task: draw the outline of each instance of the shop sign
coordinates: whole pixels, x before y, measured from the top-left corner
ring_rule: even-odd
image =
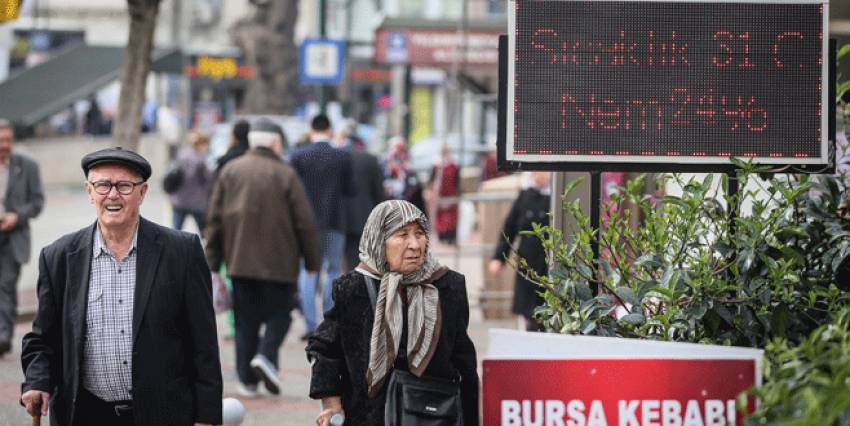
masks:
[[[496,330],[490,333],[491,352],[483,362],[483,424],[509,426],[711,426],[744,425],[743,416],[736,408],[737,397],[740,393],[761,382],[760,366],[763,354],[760,350],[719,346],[580,336],[574,336]],[[754,407],[754,400],[750,399],[749,408]]]
[[[217,81],[227,79],[244,79],[253,76],[255,71],[254,68],[240,63],[239,59],[232,57],[219,57],[207,55],[201,55],[193,57],[191,65],[184,67],[184,75],[191,77],[197,77],[208,78]]]
[[[454,30],[408,30],[403,32],[379,29],[376,35],[376,62],[382,64],[408,64],[416,66],[449,66],[455,62],[462,62],[469,66],[490,66],[495,67],[498,63],[498,40],[499,32],[469,31],[465,37]],[[465,57],[462,53],[461,45],[466,44]]]

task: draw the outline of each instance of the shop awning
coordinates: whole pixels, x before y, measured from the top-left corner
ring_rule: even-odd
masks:
[[[113,47],[80,45],[56,56],[45,62],[18,74],[0,84],[0,117],[8,119],[18,126],[31,126],[67,108],[75,102],[87,97],[103,87],[120,78],[125,48]],[[180,52],[175,49],[156,49],[152,55],[151,72],[180,73]]]

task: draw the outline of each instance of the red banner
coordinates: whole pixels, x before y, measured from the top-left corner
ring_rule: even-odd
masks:
[[[506,360],[499,359],[483,361],[483,425],[522,426],[707,426],[743,425],[743,417],[736,412],[735,403],[737,394],[756,384],[756,360],[721,359],[624,359]]]
[[[380,29],[376,33],[376,64],[408,64],[416,66],[449,66],[456,60],[463,62],[466,66],[484,66],[496,68],[498,62],[498,38],[501,31],[469,31],[464,39],[456,30],[432,30],[406,29],[402,30]],[[461,57],[461,49],[458,47],[466,43],[465,57]]]

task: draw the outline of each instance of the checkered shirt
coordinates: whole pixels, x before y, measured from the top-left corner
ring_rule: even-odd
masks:
[[[138,232],[137,228],[128,256],[121,262],[109,252],[98,227],[95,233],[88,294],[86,322],[87,328],[84,350],[83,385],[89,392],[106,401],[117,401],[132,400],[132,329],[134,298],[136,279],[137,250],[136,243]]]

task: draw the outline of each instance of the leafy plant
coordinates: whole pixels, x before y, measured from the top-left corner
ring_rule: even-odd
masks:
[[[534,314],[551,332],[760,347],[767,348],[766,385],[750,392],[763,402],[748,424],[808,425],[850,425],[850,255],[850,176],[775,175],[766,167],[737,162],[739,187],[748,188],[749,181],[760,189],[727,194],[717,188],[726,188],[730,176],[722,175],[718,186],[713,175],[698,179],[666,174],[654,178],[661,189],[673,180],[683,192],[656,197],[643,193],[645,176],[627,183],[603,210],[607,212],[607,224],[598,230],[590,228],[590,218],[581,211],[579,201],[565,201],[562,208],[576,225],[565,231],[573,237],[566,243],[564,231],[540,224],[525,233],[538,237],[555,265],[546,276],[538,276],[521,258],[520,266],[526,275],[541,286],[545,303]],[[836,100],[841,117],[850,117],[850,108],[843,100],[850,92],[850,83],[839,76]],[[641,215],[641,226],[636,229],[630,226],[633,214]],[[594,255],[592,241],[599,240],[601,255]],[[839,58],[850,54],[850,45],[840,48]],[[573,182],[564,193],[570,193],[579,182]]]
[[[747,425],[779,425],[783,426],[812,425],[850,425],[850,309],[845,309],[835,315],[834,322],[818,328],[798,346],[792,346],[784,339],[773,340],[767,346],[766,385],[749,393],[761,399],[761,404],[747,421]],[[742,404],[746,404],[746,398],[740,398]]]
[[[850,304],[850,296],[834,284],[835,269],[850,251],[850,222],[841,209],[848,201],[837,178],[775,177],[763,182],[754,175],[767,169],[740,162],[741,171],[737,176],[743,189],[752,178],[761,186],[761,194],[750,190],[728,196],[716,188],[713,175],[685,181],[678,175],[658,176],[658,187],[673,179],[682,189],[682,195],[666,195],[658,199],[642,193],[645,176],[628,183],[603,210],[608,212],[607,227],[594,231],[577,201],[564,203],[564,211],[575,219],[574,238],[566,243],[562,231],[542,224],[527,232],[539,238],[557,266],[546,276],[535,276],[532,270],[526,270],[543,288],[545,303],[535,314],[549,330],[564,333],[628,337],[762,347],[773,337],[784,337],[797,343],[829,318],[829,313]],[[590,242],[598,236],[603,255],[595,259]],[[642,215],[642,225],[637,229],[628,226],[635,211]],[[748,214],[739,214],[742,205],[750,206]],[[728,177],[722,176],[720,186],[725,187]]]

